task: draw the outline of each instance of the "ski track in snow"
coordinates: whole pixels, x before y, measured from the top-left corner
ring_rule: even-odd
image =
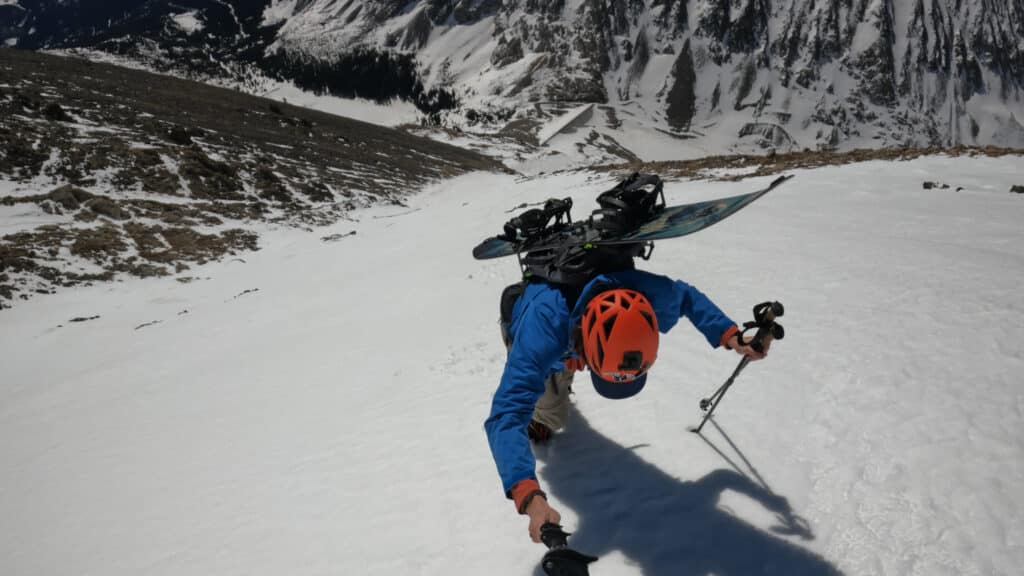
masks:
[[[310,232],[274,228],[265,233],[260,252],[189,271],[202,279],[187,284],[149,278],[68,290],[0,311],[0,344],[5,362],[0,387],[0,571],[6,574],[494,574],[537,575],[542,548],[526,540],[527,523],[503,496],[482,428],[505,359],[495,320],[500,289],[517,278],[515,259],[474,261],[471,246],[499,230],[514,205],[570,195],[583,210],[610,181],[579,173],[529,178],[474,174],[439,184],[400,207],[373,207],[331,227]],[[573,547],[602,557],[590,570],[595,576],[673,574],[1011,575],[1024,563],[1023,442],[1024,307],[1017,296],[1024,273],[1024,198],[1006,192],[1024,170],[1021,158],[939,158],[899,163],[873,162],[807,171],[739,213],[700,234],[658,243],[647,269],[685,279],[704,291],[738,322],[749,320],[751,304],[774,298],[784,302],[786,335],[766,360],[745,369],[700,437],[686,430],[700,419],[697,402],[721,384],[736,365],[736,355],[712,349],[685,321],[666,337],[645,393],[627,402],[603,401],[578,377],[571,426],[537,453],[540,482],[563,517]],[[667,183],[669,204],[727,196],[755,189],[768,178],[735,183]],[[922,190],[922,180],[947,181],[952,189]],[[357,231],[333,243],[320,238]]]

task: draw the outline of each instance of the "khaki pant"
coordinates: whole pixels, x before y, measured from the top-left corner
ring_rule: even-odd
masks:
[[[532,419],[548,427],[554,432],[564,428],[567,423],[570,404],[569,398],[574,374],[573,370],[564,370],[548,376],[545,385],[545,391],[535,406]]]
[[[567,423],[570,401],[571,386],[575,371],[569,369],[548,375],[545,384],[545,391],[535,406],[532,420],[544,425],[553,431],[561,430]],[[511,340],[503,329],[502,335],[507,350],[511,348]]]

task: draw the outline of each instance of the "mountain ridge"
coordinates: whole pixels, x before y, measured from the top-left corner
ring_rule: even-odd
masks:
[[[606,0],[367,0],[362,2],[326,0],[200,0],[109,3],[87,23],[107,15],[107,28],[74,28],[68,17],[98,3],[89,1],[21,0],[14,6],[0,6],[0,33],[19,46],[41,48],[89,47],[196,69],[204,75],[236,75],[242,85],[254,69],[273,77],[293,80],[305,89],[384,100],[395,96],[415,102],[433,122],[464,128],[488,124],[487,119],[533,118],[536,106],[588,102],[614,107],[626,130],[669,132],[716,153],[811,149],[848,150],[862,147],[986,145],[1024,147],[1024,0],[995,3],[954,3],[941,0],[828,0],[631,0],[613,3]],[[618,141],[623,130],[596,122],[588,130]],[[200,27],[180,26],[184,13]]]

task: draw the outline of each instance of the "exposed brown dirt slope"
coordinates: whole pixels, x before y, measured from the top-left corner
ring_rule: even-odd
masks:
[[[306,227],[334,222],[352,210],[378,202],[398,203],[430,182],[477,170],[505,170],[499,162],[480,154],[396,130],[186,80],[79,59],[0,48],[0,184],[0,210],[48,222],[0,237],[0,302],[67,285],[111,279],[120,273],[142,276],[181,273],[192,265],[259,246],[252,224],[264,220]]]

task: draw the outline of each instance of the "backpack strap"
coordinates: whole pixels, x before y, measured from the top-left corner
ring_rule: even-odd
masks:
[[[506,286],[501,293],[499,308],[499,323],[501,330],[503,340],[506,347],[510,347],[512,343],[512,338],[510,330],[512,311],[514,306],[525,290],[528,281],[525,280]]]
[[[571,245],[530,252],[520,258],[525,278],[545,280],[554,284],[573,286],[582,286],[600,274],[615,271],[635,268],[634,258],[639,257],[646,259],[651,254],[647,243],[640,242],[625,244],[603,245]]]
[[[510,331],[513,307],[531,282],[546,282],[550,286],[558,290],[563,295],[570,313],[573,309],[581,294],[585,284],[564,284],[551,282],[540,278],[534,278],[523,280],[505,287],[501,293],[499,309],[499,322],[504,343],[508,348],[512,343],[512,337]]]
[[[504,324],[509,324],[511,321],[512,310],[516,302],[525,290],[527,281],[520,281],[504,288],[501,294],[500,301],[500,321]]]

